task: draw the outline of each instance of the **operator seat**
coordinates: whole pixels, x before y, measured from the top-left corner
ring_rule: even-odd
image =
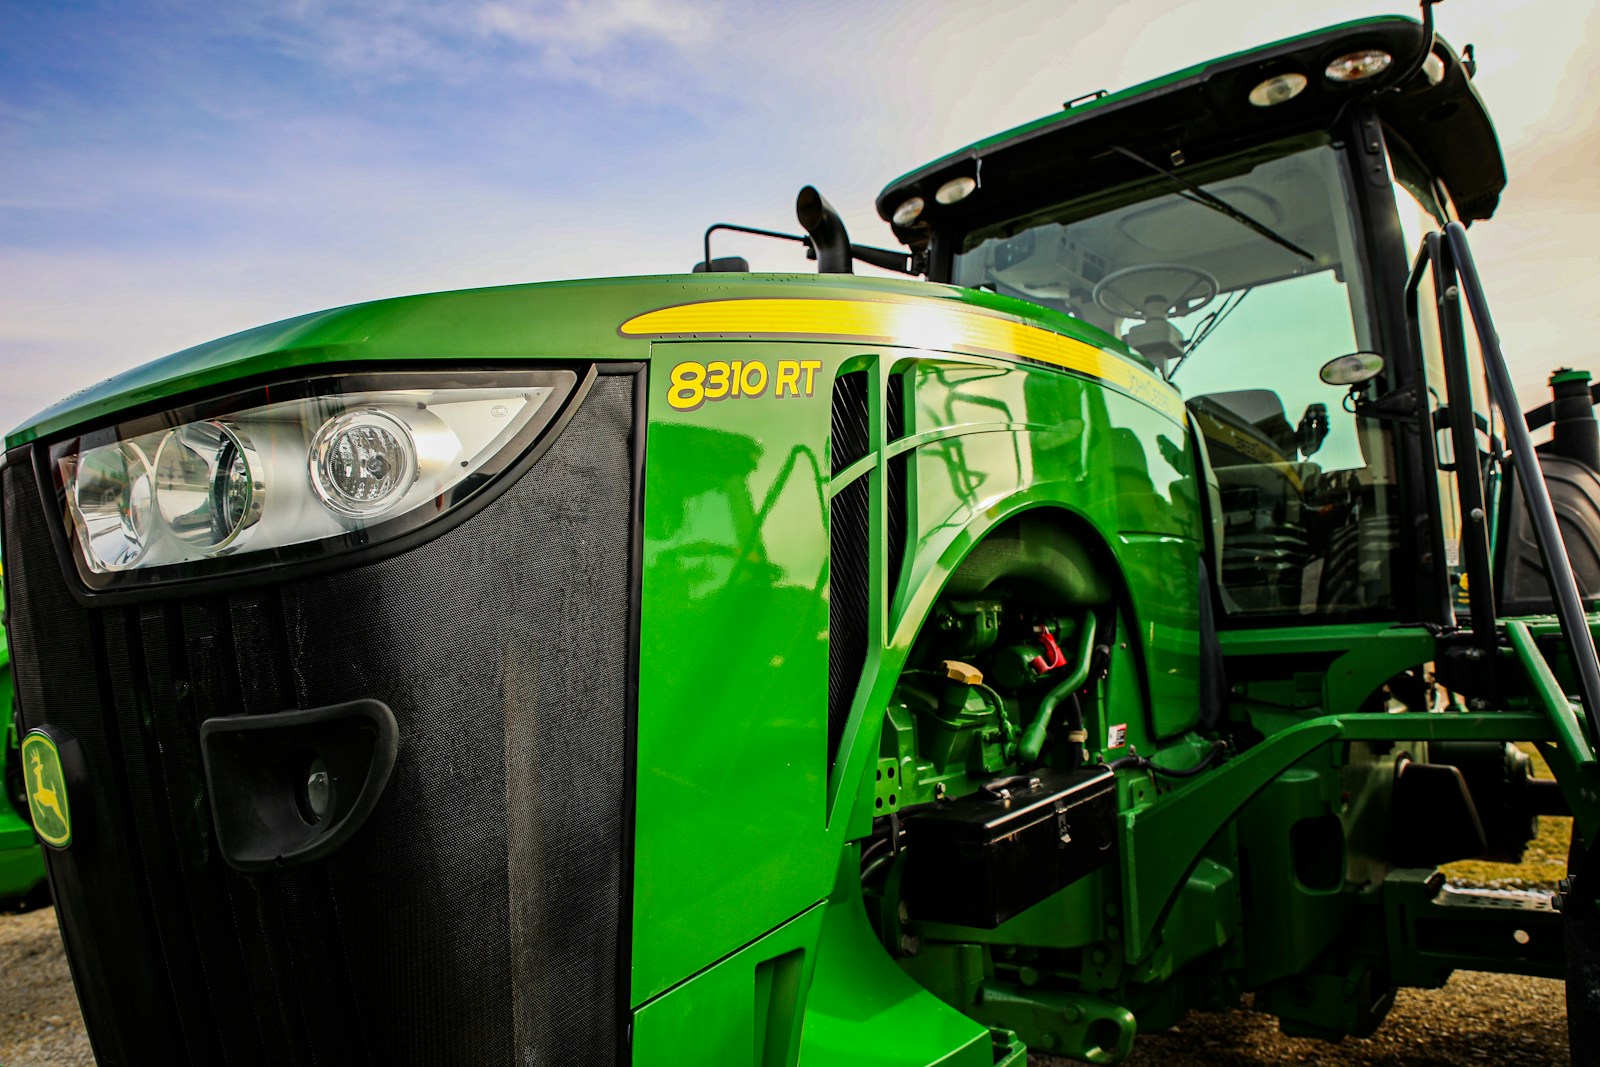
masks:
[[[1281,399],[1270,389],[1245,389],[1207,394],[1188,400],[1188,406],[1204,440],[1220,496],[1221,532],[1221,581],[1231,600],[1246,611],[1298,610],[1303,599],[1302,581],[1313,551],[1304,524],[1304,501],[1314,491],[1321,467],[1300,460],[1296,429],[1287,419]]]

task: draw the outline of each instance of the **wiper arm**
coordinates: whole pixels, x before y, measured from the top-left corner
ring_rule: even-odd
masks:
[[[1253,290],[1252,286],[1229,296],[1218,310],[1212,313],[1201,325],[1186,345],[1183,353],[1175,363],[1167,369],[1166,378],[1171,381],[1181,367],[1198,348],[1231,314]]]
[[[1220,213],[1303,258],[1314,261],[1316,257],[1305,249],[1278,234],[1262,223],[1230,204],[1173,172],[1151,161],[1124,147],[1112,145],[1113,150],[1166,177],[1181,187],[1189,194],[1183,198],[1212,209]]]

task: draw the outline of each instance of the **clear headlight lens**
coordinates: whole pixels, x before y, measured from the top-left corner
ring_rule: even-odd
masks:
[[[154,526],[154,485],[149,460],[138,444],[129,442],[98,449],[84,456],[76,468],[67,496],[83,552],[105,570],[116,570],[137,565],[147,552]]]
[[[344,414],[325,423],[318,431],[311,447],[310,466],[312,484],[324,504],[337,513],[353,517],[377,516],[397,503],[416,476],[418,464],[415,442],[405,422],[380,408]]]
[[[219,421],[184,424],[162,437],[155,458],[155,495],[160,516],[172,536],[188,545],[201,549],[222,549],[260,518],[266,489],[255,480],[261,464],[245,435]]]
[[[942,184],[934,196],[937,202],[944,205],[951,205],[962,201],[977,189],[977,180],[971,176],[959,176]]]
[[[1370,78],[1388,69],[1392,62],[1392,57],[1389,53],[1376,49],[1365,49],[1340,56],[1331,61],[1327,66],[1324,73],[1329,80],[1344,83],[1356,82]]]
[[[925,202],[922,197],[914,196],[902,202],[893,212],[892,220],[896,226],[909,227],[920,218],[925,206]]]
[[[578,375],[568,370],[338,376],[237,396],[200,407],[139,420],[51,446],[50,456],[79,573],[92,588],[202,575],[217,567],[268,566],[346,548],[362,547],[420,526],[461,503],[528,449],[574,390]]]
[[[1308,81],[1305,75],[1295,72],[1288,72],[1272,76],[1260,82],[1251,91],[1247,99],[1253,106],[1263,108],[1276,106],[1294,98],[1307,87]]]

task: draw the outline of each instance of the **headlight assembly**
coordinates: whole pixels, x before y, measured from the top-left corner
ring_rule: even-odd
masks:
[[[192,408],[138,419],[51,446],[49,456],[68,541],[81,578],[97,590],[272,566],[373,544],[399,536],[461,506],[492,478],[525,454],[576,389],[579,376],[568,370],[335,375],[236,395]]]

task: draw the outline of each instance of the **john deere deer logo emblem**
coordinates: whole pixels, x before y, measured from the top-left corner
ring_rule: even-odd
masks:
[[[30,810],[36,832],[43,841],[56,848],[65,848],[71,841],[71,820],[65,779],[57,746],[49,736],[36,732],[26,735],[21,744],[21,755]]]

